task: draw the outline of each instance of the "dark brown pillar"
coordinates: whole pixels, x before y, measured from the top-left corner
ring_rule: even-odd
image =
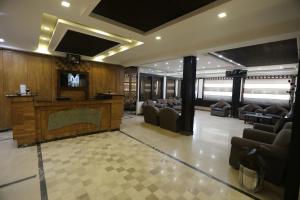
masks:
[[[184,57],[183,68],[183,78],[181,88],[182,105],[181,120],[182,131],[181,132],[186,135],[192,135],[193,133],[194,112],[195,92],[196,70],[197,60],[195,56],[186,56],[188,57]]]
[[[232,117],[237,118],[238,116],[238,109],[240,106],[241,86],[242,88],[242,78],[240,77],[234,77],[233,80],[232,98],[232,100],[231,113]]]

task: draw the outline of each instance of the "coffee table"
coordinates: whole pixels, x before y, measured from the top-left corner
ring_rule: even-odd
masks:
[[[270,122],[271,124],[272,120],[272,116],[268,116],[261,113],[248,113],[244,115],[244,121],[245,125],[247,123],[258,123],[262,121],[262,120],[265,121]]]

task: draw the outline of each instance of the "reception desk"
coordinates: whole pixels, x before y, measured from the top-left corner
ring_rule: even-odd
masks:
[[[124,100],[122,95],[113,95],[111,99],[99,100],[71,101],[40,102],[35,100],[35,96],[8,96],[11,100],[11,106],[13,129],[13,137],[17,142],[18,145],[26,145],[73,136],[96,132],[114,130],[119,129],[123,112]]]

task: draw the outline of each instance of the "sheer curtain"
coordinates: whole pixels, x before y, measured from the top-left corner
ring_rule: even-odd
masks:
[[[204,99],[207,100],[218,100],[223,99],[227,101],[231,101],[232,95],[232,88],[233,80],[231,79],[229,80],[205,80],[204,83]]]
[[[289,105],[290,96],[291,95],[287,92],[290,91],[290,83],[287,81],[290,79],[246,79],[244,87],[244,92],[243,96],[244,102],[248,103],[251,102],[263,104],[271,104],[275,103],[285,105]]]

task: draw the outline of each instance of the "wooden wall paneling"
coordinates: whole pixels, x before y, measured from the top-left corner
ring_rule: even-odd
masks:
[[[28,81],[28,85],[32,92],[36,93],[38,94],[37,99],[38,100],[47,101],[51,101],[52,99],[52,71],[51,60],[48,58],[40,56],[35,56],[29,55],[27,58],[27,63]]]
[[[26,59],[24,54],[17,52],[3,50],[3,70],[4,78],[3,76],[4,85],[3,83],[4,89],[4,95],[10,93],[14,93],[18,91],[19,91],[19,85],[22,83],[27,84],[27,64]],[[3,102],[4,106],[4,119],[3,117],[4,124],[6,128],[10,128],[12,127],[11,118],[11,104],[9,99],[5,97]]]

